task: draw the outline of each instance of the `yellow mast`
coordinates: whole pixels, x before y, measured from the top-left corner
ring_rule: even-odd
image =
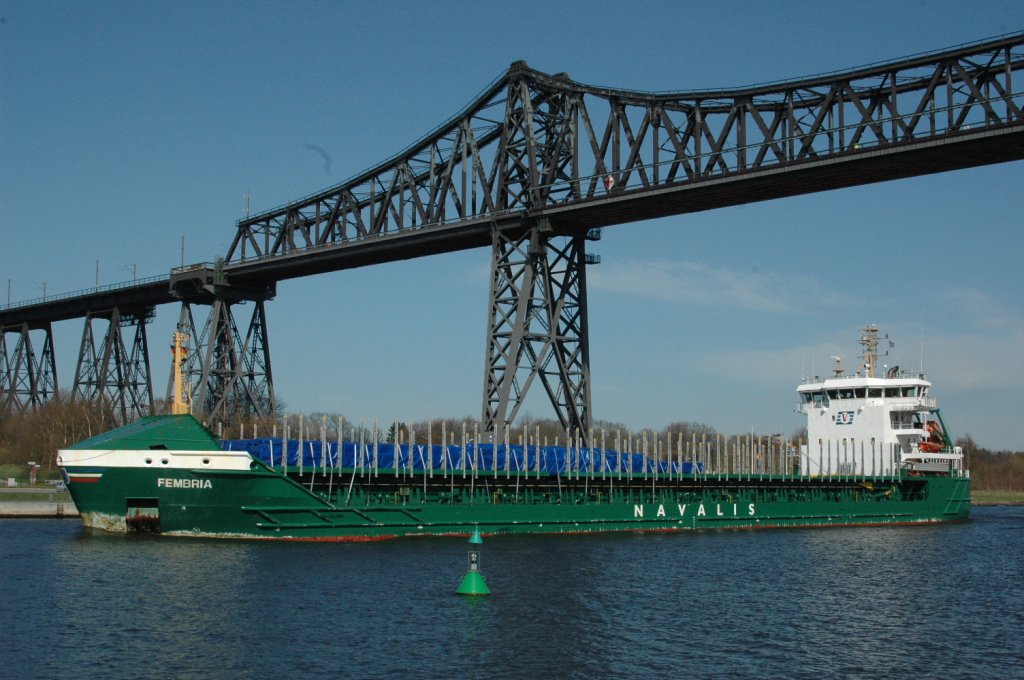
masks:
[[[185,387],[183,367],[188,351],[187,344],[189,340],[189,336],[179,330],[173,333],[171,346],[172,356],[173,389],[171,407],[171,415],[191,414],[191,391]]]
[[[884,339],[888,340],[888,334],[880,337],[878,334],[879,330],[876,325],[872,324],[861,329],[863,334],[860,339],[860,343],[864,349],[862,356],[863,361],[862,366],[865,372],[866,377],[873,378],[879,362],[880,354],[878,349],[879,339]],[[892,341],[889,341],[889,348],[893,347]],[[887,356],[889,351],[886,351],[882,356]]]

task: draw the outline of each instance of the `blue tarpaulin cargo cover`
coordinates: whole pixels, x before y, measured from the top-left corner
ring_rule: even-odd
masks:
[[[643,473],[652,471],[691,474],[695,465],[689,461],[655,461],[638,453],[630,454],[596,448],[478,444],[466,446],[443,445],[343,442],[339,461],[339,444],[316,441],[302,441],[300,462],[300,441],[277,438],[223,440],[222,447],[227,450],[245,450],[255,458],[273,467],[328,469],[395,469],[432,470],[528,471],[551,475],[560,475],[575,471]],[[696,467],[698,474],[702,468],[699,463]]]

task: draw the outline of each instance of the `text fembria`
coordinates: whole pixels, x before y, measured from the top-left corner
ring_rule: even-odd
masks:
[[[703,502],[696,506],[695,516],[700,517],[710,516],[715,517],[740,517],[737,503],[728,504],[715,503],[713,507],[709,504],[707,508]],[[634,504],[634,518],[644,518],[644,505]],[[688,507],[693,508],[691,504],[677,504],[678,516],[683,518]],[[658,504],[655,518],[667,517],[664,504]],[[755,503],[749,503],[746,508],[746,516],[755,516]]]
[[[158,488],[191,489],[212,489],[212,485],[210,480],[204,479],[158,478],[157,483]]]

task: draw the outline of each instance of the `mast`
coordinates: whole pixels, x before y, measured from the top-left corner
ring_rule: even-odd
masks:
[[[184,389],[183,365],[187,357],[189,336],[177,329],[172,335],[172,342],[171,346],[172,356],[173,389],[171,407],[171,415],[191,414],[191,390]]]
[[[877,367],[879,358],[878,345],[880,337],[878,335],[879,329],[875,324],[871,324],[862,329],[862,335],[859,340],[859,344],[863,347],[862,360],[862,367],[865,372],[865,376],[869,378],[875,377],[875,370]],[[880,338],[883,339],[889,339],[888,333]],[[893,343],[889,341],[889,348],[893,347]],[[881,356],[887,356],[889,351],[887,351]]]

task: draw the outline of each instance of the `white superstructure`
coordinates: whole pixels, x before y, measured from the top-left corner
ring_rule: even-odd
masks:
[[[807,416],[807,444],[801,448],[800,472],[809,475],[890,475],[902,469],[920,472],[943,472],[962,469],[961,449],[952,446],[941,420],[936,399],[929,395],[931,384],[922,373],[901,372],[898,367],[887,368],[883,378],[873,376],[878,360],[878,328],[872,325],[865,328],[859,342],[863,346],[862,362],[854,375],[844,375],[841,358],[836,357],[832,377],[807,380],[797,388],[800,400],[797,410]]]

